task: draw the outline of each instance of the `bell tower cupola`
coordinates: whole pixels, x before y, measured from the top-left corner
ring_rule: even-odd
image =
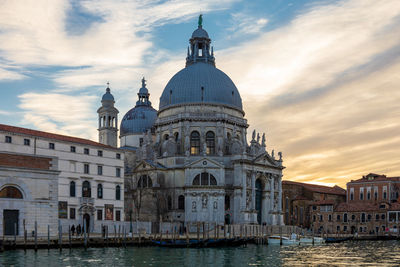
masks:
[[[99,119],[98,122],[99,128],[98,126],[99,136],[99,143],[100,143],[114,147],[117,147],[118,127],[118,114],[119,112],[114,106],[115,103],[114,98],[110,91],[109,83],[107,83],[106,93],[102,97],[101,101],[102,105],[97,111]]]
[[[198,20],[198,28],[192,33],[192,37],[189,41],[190,45],[188,49],[186,61],[186,67],[193,64],[197,62],[202,62],[210,64],[215,66],[215,60],[213,52],[213,48],[210,46],[211,40],[208,35],[207,31],[204,30],[202,26],[203,19],[201,14]]]

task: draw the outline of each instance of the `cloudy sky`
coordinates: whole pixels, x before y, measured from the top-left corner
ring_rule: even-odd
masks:
[[[142,75],[148,80],[153,106],[158,107],[159,97],[168,80],[184,66],[188,39],[197,25],[197,17],[202,12],[204,20],[203,24],[213,41],[217,66],[231,77],[240,91],[250,129],[266,133],[268,150],[282,151],[284,156],[284,179],[342,186],[349,180],[371,172],[400,177],[400,0],[301,1],[267,0],[242,1],[238,0],[170,1],[142,0],[88,0],[82,1],[42,0],[0,0],[0,123],[77,136],[97,140],[97,109],[108,80],[121,118],[134,104]]]

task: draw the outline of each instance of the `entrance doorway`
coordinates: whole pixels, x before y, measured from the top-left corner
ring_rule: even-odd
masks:
[[[255,208],[257,212],[257,220],[258,224],[261,224],[262,216],[262,184],[260,179],[257,179],[255,183],[256,190],[255,203]]]
[[[18,235],[18,230],[19,226],[18,221],[19,223],[19,210],[3,210],[3,216],[4,234],[7,235]]]
[[[87,233],[90,232],[90,215],[86,213],[83,216],[83,221],[85,229],[85,230]]]

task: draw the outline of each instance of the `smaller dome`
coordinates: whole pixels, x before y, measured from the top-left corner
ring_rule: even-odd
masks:
[[[134,134],[141,134],[145,132],[153,126],[157,117],[157,111],[150,106],[136,106],[127,112],[123,118],[121,122],[120,129],[120,135],[123,136]]]
[[[110,92],[110,88],[108,87],[107,86],[106,92],[102,97],[102,101],[114,101],[114,97],[113,96]]]
[[[205,38],[209,39],[209,37],[207,31],[206,31],[201,27],[203,26],[199,26],[198,29],[195,30],[192,34],[192,38]]]

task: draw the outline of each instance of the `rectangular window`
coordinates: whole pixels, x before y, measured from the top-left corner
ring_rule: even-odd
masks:
[[[98,209],[97,212],[97,220],[101,220],[99,221],[103,220],[103,213],[102,209]]]
[[[121,177],[121,169],[120,168],[116,168],[116,177]]]
[[[323,215],[320,215],[320,222],[323,222]]]
[[[383,186],[383,199],[385,199],[386,201],[387,197],[387,186]]]
[[[101,166],[97,166],[98,174],[98,175],[102,175],[103,173],[103,167]]]
[[[343,229],[344,232],[348,231],[347,230],[347,226],[344,226]]]
[[[332,215],[329,214],[328,217],[328,221],[332,221]]]
[[[10,136],[5,136],[5,142],[8,143],[12,143],[12,137]]]
[[[354,200],[354,188],[350,188],[350,200]]]
[[[55,149],[55,144],[53,143],[49,143],[49,149],[55,150],[53,149]]]
[[[70,149],[71,152],[75,153],[76,151],[76,147],[75,146],[71,146]]]
[[[84,172],[85,174],[89,174],[89,164],[84,164]]]
[[[84,154],[89,155],[89,148],[84,148]]]
[[[75,219],[76,218],[75,211],[76,211],[75,208],[70,208],[70,219]]]
[[[99,150],[98,151],[98,156],[101,157],[103,156],[103,151]]]
[[[121,154],[120,153],[116,153],[116,157],[117,159],[121,159]]]
[[[115,213],[116,217],[116,221],[120,221],[121,219],[121,211],[120,210],[116,210],[116,215]]]
[[[364,188],[362,187],[358,190],[360,190],[359,196],[359,200],[363,200],[364,198]]]
[[[24,145],[29,146],[30,146],[30,139],[24,139]]]

